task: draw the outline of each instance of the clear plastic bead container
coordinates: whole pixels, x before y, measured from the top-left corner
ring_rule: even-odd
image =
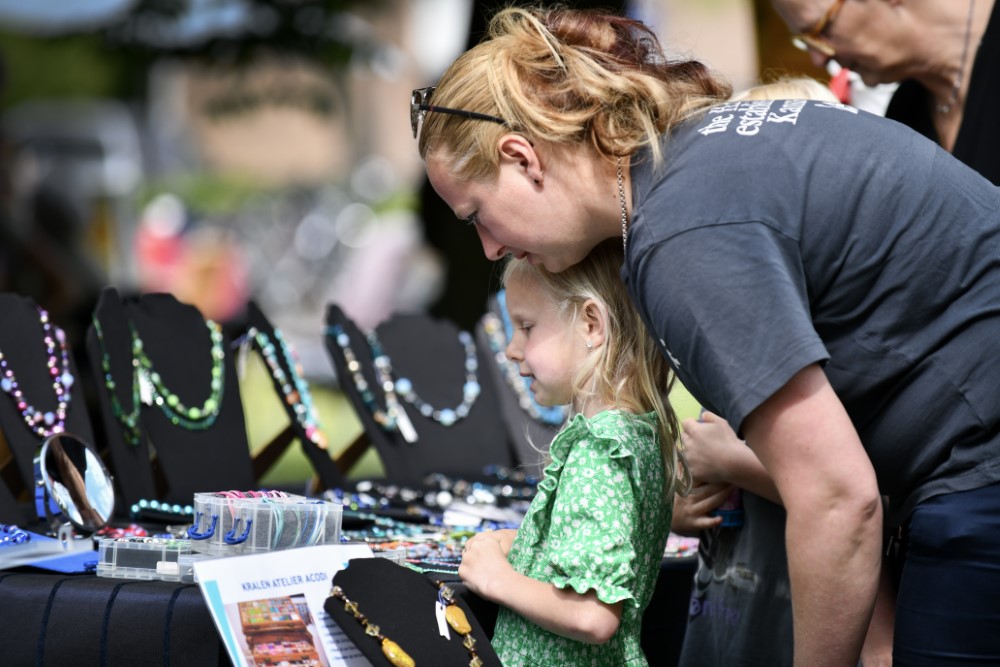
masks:
[[[226,497],[213,493],[196,493],[194,498],[195,520],[187,535],[194,551],[218,555],[233,555],[254,553],[325,544],[336,544],[340,542],[343,505],[326,501],[293,495],[281,497]]]
[[[99,556],[96,571],[97,576],[128,579],[151,580],[164,578],[161,573],[175,569],[179,557],[192,554],[191,541],[185,539],[142,537],[129,538],[103,538],[99,544]]]

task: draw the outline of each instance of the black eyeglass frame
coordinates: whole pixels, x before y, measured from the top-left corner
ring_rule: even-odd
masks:
[[[491,115],[465,110],[432,105],[428,104],[436,86],[431,86],[412,90],[411,98],[410,118],[414,139],[418,139],[424,116],[429,111],[450,114],[470,119],[494,122],[506,126],[510,126],[504,119]]]

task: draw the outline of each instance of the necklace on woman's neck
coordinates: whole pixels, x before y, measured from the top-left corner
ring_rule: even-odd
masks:
[[[950,113],[955,106],[958,100],[958,96],[963,83],[966,63],[971,35],[971,30],[974,13],[975,0],[970,0],[965,32],[961,59],[958,73],[955,78],[953,84],[948,100],[944,103],[939,103],[935,105],[935,110],[942,115]]]
[[[623,243],[623,249],[627,254],[628,224],[628,220],[625,196],[624,185],[622,158],[618,156],[617,163],[617,175],[618,195],[621,212],[621,223]]]

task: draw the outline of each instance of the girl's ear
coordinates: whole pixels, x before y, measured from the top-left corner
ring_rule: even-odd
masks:
[[[536,184],[541,184],[543,177],[543,166],[539,155],[529,140],[520,134],[508,133],[500,137],[498,143],[501,165],[508,164],[515,165],[526,174],[528,178]]]
[[[607,314],[603,305],[591,297],[585,301],[582,307],[579,323],[580,331],[585,343],[590,343],[593,349],[601,347],[605,342],[607,335]]]

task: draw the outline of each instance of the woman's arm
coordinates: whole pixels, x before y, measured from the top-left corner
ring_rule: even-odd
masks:
[[[776,483],[787,512],[786,543],[793,604],[795,663],[798,667],[850,666],[857,661],[872,613],[879,577],[882,537],[882,507],[873,467],[843,406],[819,365],[806,366],[748,416],[743,425],[746,439]]]
[[[570,588],[564,589],[530,578],[515,571],[506,558],[500,542],[485,533],[472,538],[467,542],[458,574],[469,588],[481,597],[506,607],[546,630],[580,642],[602,644],[608,641],[617,630],[621,619],[622,603],[608,604],[599,600],[593,590],[580,595]]]

